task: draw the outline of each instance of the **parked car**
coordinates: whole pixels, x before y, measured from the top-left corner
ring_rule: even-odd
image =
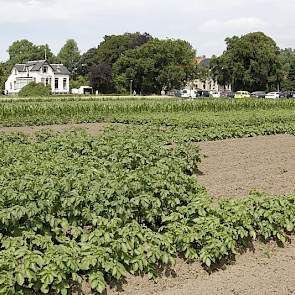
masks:
[[[197,90],[191,90],[191,98],[195,98],[199,97],[199,94]]]
[[[184,98],[191,98],[191,95],[190,90],[184,89],[182,90],[181,91],[181,97]]]
[[[295,93],[294,91],[284,91],[280,93],[280,97],[283,98],[293,98]]]
[[[287,91],[283,91],[285,92],[280,92],[279,94],[279,98],[288,98],[289,94],[289,92]]]
[[[251,97],[256,98],[265,98],[266,94],[264,91],[256,91],[251,93]]]
[[[209,91],[201,90],[199,90],[198,93],[198,97],[210,97],[210,95]]]
[[[265,98],[268,99],[279,99],[280,97],[280,92],[270,92],[266,94]]]
[[[235,94],[234,92],[230,91],[222,91],[221,93],[221,97],[234,98]]]
[[[212,91],[210,94],[211,97],[216,98],[220,98],[221,97],[221,93],[217,91]]]
[[[168,96],[177,97],[181,97],[181,91],[179,90],[173,89],[175,90],[171,90],[167,91],[166,95]]]
[[[234,98],[238,99],[245,98],[250,98],[250,93],[247,91],[237,91],[235,94]]]

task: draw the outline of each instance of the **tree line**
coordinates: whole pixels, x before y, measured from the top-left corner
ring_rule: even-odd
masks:
[[[226,39],[226,49],[221,56],[213,56],[207,65],[198,64],[196,60],[196,51],[187,41],[176,39],[162,39],[155,38],[149,34],[136,32],[119,35],[107,35],[97,47],[91,48],[86,52],[81,54],[76,41],[72,39],[68,40],[56,56],[48,45],[36,45],[27,40],[19,40],[11,44],[8,49],[9,59],[5,62],[0,63],[0,91],[4,89],[4,84],[14,64],[25,63],[30,60],[43,60],[45,55],[50,63],[63,63],[69,70],[71,74],[71,87],[75,88],[88,84],[101,93],[124,93],[128,92],[132,83],[132,90],[144,94],[159,93],[163,90],[180,89],[188,82],[195,79],[205,80],[211,78],[222,85],[232,85],[234,90],[245,90],[252,91],[259,90],[270,91],[279,88],[283,90],[295,90],[295,49],[280,49],[272,38],[261,32],[250,33],[239,37],[235,36]]]

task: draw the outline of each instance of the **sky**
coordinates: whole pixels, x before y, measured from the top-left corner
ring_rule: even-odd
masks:
[[[82,53],[91,47],[95,47],[103,40],[102,36],[127,32],[147,32],[156,37],[163,38],[185,39],[197,50],[197,54],[210,56],[214,54],[218,55],[222,53],[225,48],[224,38],[256,31],[263,31],[274,39],[281,48],[290,47],[295,48],[295,0],[0,0],[0,61],[8,58],[7,49],[12,42],[21,39],[27,39],[37,45],[48,44],[54,53],[58,52],[67,39],[74,38],[77,42]]]

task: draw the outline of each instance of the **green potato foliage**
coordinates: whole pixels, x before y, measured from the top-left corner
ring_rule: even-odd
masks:
[[[171,145],[165,133],[157,132],[153,129],[139,127],[131,129],[109,129],[97,138],[80,131],[67,132],[63,134],[39,133],[33,138],[18,134],[0,134],[0,229],[0,294],[34,294],[39,292],[46,294],[71,294],[71,289],[74,284],[78,286],[87,280],[93,290],[102,292],[111,280],[121,280],[127,274],[147,274],[151,279],[156,277],[159,267],[174,264],[176,257],[180,255],[189,260],[198,260],[208,267],[224,258],[236,253],[239,247],[258,238],[286,241],[286,234],[293,232],[295,221],[295,197],[271,199],[257,194],[242,200],[227,200],[214,203],[204,188],[197,184],[194,177],[201,158],[197,145],[183,141]]]
[[[269,240],[275,239],[283,243],[294,230],[295,218],[295,196],[273,198],[256,194],[244,199],[213,201],[204,188],[196,182],[196,174],[202,157],[195,143],[200,141],[281,133],[295,134],[294,101],[214,101],[186,102],[174,100],[103,100],[69,101],[59,99],[52,101],[0,102],[0,116],[2,125],[38,124],[99,121],[128,123],[106,129],[98,136],[92,136],[78,130],[61,134],[42,132],[30,137],[20,134],[0,134],[0,294],[71,294],[71,288],[87,281],[93,290],[101,293],[111,280],[122,280],[127,273],[138,275],[147,274],[150,279],[156,278],[159,268],[174,264],[176,257],[181,256],[188,260],[198,260],[208,267],[236,253],[240,248],[257,239]]]

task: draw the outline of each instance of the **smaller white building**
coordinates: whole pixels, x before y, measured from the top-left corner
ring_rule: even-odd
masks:
[[[89,86],[82,86],[79,88],[73,88],[71,91],[72,94],[79,95],[89,95],[93,94],[93,88]]]
[[[57,94],[65,94],[69,93],[69,83],[70,73],[64,65],[60,64],[51,64],[46,60],[40,60],[38,61],[30,61],[25,64],[16,64],[13,68],[9,77],[5,84],[5,94],[10,95],[17,94],[23,87],[32,82],[41,83],[45,85],[51,85],[52,93]]]

